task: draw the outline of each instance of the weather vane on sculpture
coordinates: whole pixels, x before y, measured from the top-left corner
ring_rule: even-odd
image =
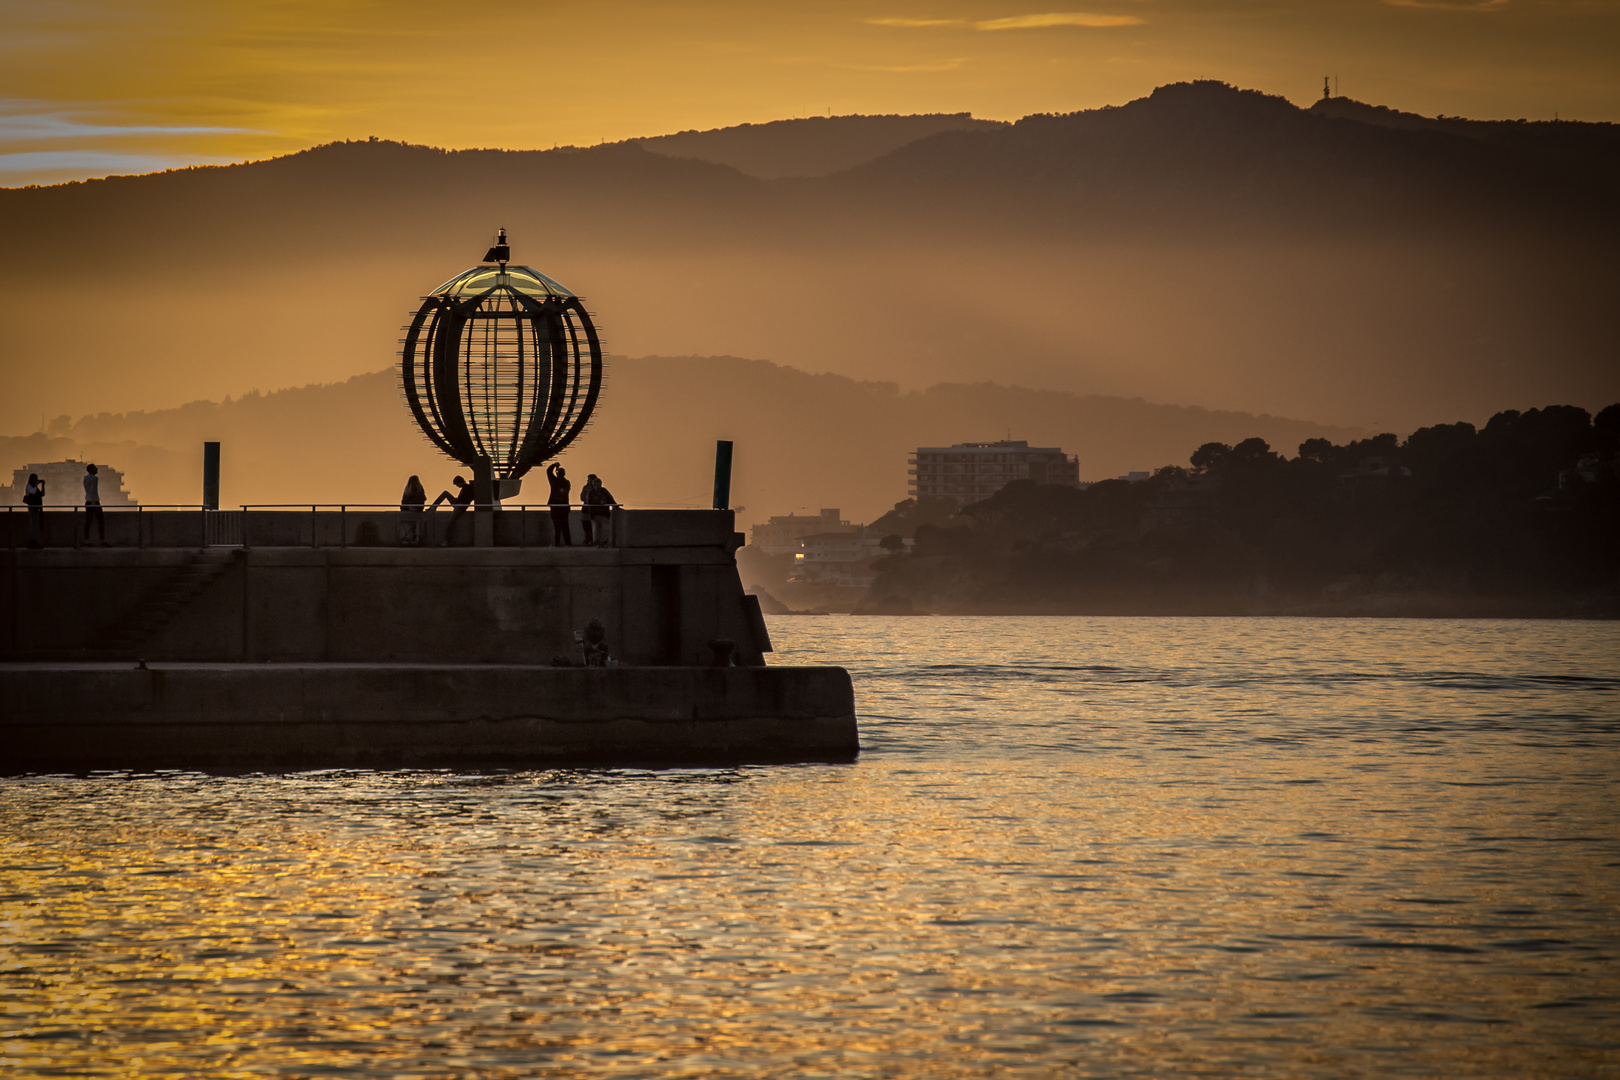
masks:
[[[555,281],[526,266],[508,266],[510,252],[504,227],[481,264],[447,281],[425,299],[409,325],[401,354],[401,376],[407,402],[420,427],[441,451],[473,470],[476,503],[494,502],[496,480],[517,480],[535,465],[555,457],[580,434],[593,412],[602,381],[602,354],[596,330],[579,297]]]

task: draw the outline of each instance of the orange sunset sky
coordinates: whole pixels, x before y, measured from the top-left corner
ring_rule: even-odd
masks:
[[[793,4],[738,0],[558,3],[502,0],[465,4],[337,0],[0,0],[0,187],[272,156],[336,139],[378,136],[446,147],[544,148],[815,114],[961,112],[1001,119],[1123,102],[1173,80],[1211,77],[1309,102],[1332,74],[1346,96],[1428,114],[1497,118],[1620,120],[1620,0],[1108,0],[1074,10],[995,0],[857,0]]]

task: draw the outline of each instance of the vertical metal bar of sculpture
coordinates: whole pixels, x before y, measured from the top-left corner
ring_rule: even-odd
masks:
[[[425,298],[406,330],[401,356],[401,377],[406,400],[416,421],[437,448],[473,471],[474,501],[484,508],[495,501],[495,481],[520,479],[530,468],[557,456],[582,433],[597,403],[604,371],[598,334],[579,296],[528,266],[508,266],[510,253],[504,228],[483,263],[450,279]],[[481,542],[488,542],[492,527],[474,528]]]

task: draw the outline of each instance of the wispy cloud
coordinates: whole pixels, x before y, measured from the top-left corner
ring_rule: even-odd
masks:
[[[193,164],[216,163],[241,156],[217,153],[219,138],[259,133],[251,129],[233,126],[159,123],[107,103],[79,102],[71,104],[22,98],[0,98],[0,186],[57,182],[94,176],[151,172]]]
[[[7,115],[0,110],[0,145],[13,143],[54,142],[69,140],[143,139],[155,136],[172,137],[195,135],[253,134],[250,129],[218,126],[132,124],[99,123],[82,119],[70,114],[43,115],[39,114]]]
[[[1384,0],[1385,5],[1407,8],[1464,12],[1482,12],[1502,9],[1507,7],[1511,0]]]
[[[871,25],[910,28],[963,27],[970,25],[969,20],[961,19],[936,19],[893,17],[881,17],[879,18],[868,18],[862,21]]]
[[[870,25],[905,28],[969,28],[980,31],[996,31],[1069,27],[1090,28],[1105,28],[1142,25],[1145,21],[1137,16],[1075,12],[1053,12],[981,20],[961,19],[893,17],[866,18],[862,21]]]
[[[226,157],[211,157],[193,154],[173,155],[132,153],[128,154],[91,150],[64,150],[14,153],[0,153],[0,187],[16,187],[31,184],[56,184],[73,180],[120,175],[137,175],[202,164],[221,164],[233,159]]]
[[[1105,28],[1141,25],[1145,21],[1137,16],[1067,12],[1025,15],[979,21],[973,24],[976,29],[984,31],[996,31],[1022,29],[1039,29],[1061,27]]]

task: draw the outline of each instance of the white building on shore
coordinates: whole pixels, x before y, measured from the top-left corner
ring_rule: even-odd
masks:
[[[796,554],[800,551],[799,540],[813,534],[857,533],[861,527],[841,518],[841,511],[837,508],[824,508],[816,515],[783,515],[770,517],[767,522],[753,524],[748,546],[769,554]]]
[[[858,528],[853,531],[813,534],[800,538],[790,579],[796,583],[865,588],[871,584],[876,576],[871,564],[888,553],[881,546],[882,537],[869,529]]]
[[[950,498],[961,506],[988,498],[1013,480],[1027,479],[1039,484],[1056,484],[1079,487],[1078,458],[1067,455],[1058,447],[1030,447],[1026,441],[1009,441],[955,444],[948,447],[919,447],[910,460],[910,493],[913,498]]]
[[[64,461],[28,464],[14,471],[12,485],[0,487],[0,505],[22,505],[29,474],[37,474],[46,486],[45,506],[83,506],[85,499],[83,481],[88,463],[72,459]],[[137,504],[123,488],[123,472],[97,461],[98,490],[102,507],[130,507]]]

